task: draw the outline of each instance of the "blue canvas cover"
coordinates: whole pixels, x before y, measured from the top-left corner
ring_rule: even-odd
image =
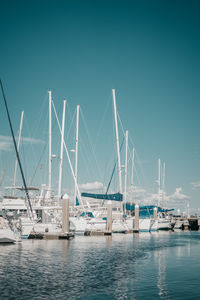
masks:
[[[82,198],[83,197],[87,197],[91,198],[104,200],[119,201],[123,201],[123,195],[121,193],[109,194],[101,194],[85,193],[81,193]]]

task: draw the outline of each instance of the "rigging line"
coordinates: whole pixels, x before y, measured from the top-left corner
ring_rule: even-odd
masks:
[[[141,159],[140,161],[139,156],[134,145],[133,139],[132,138],[130,134],[129,137],[129,138],[131,142],[134,147],[135,151],[135,156],[139,162],[141,168],[142,176],[145,182],[146,182],[144,172],[142,166]],[[137,169],[136,164],[134,167],[135,176],[137,179],[140,186],[141,184],[141,182],[138,170]],[[120,123],[123,133],[123,134],[125,133],[122,122],[120,118],[119,114],[118,112],[118,116]],[[129,145],[128,148],[129,154],[130,156],[131,151]]]
[[[116,168],[117,162],[117,161],[116,159],[114,166],[111,176],[110,180],[107,187],[106,194],[107,194],[110,187],[111,182]],[[123,140],[120,146],[120,152],[121,152],[124,141],[124,137]]]
[[[32,154],[33,156],[34,162],[37,163],[38,159],[37,160],[33,145],[35,143],[31,141],[30,145]],[[31,134],[31,132],[29,124],[27,120],[27,118],[25,114],[24,116],[24,122],[26,126],[28,131],[28,135],[31,136],[35,136]],[[35,170],[32,174],[31,172],[32,176],[32,177],[30,176],[29,184],[32,185],[33,179],[37,170],[37,166],[36,168],[36,172]],[[38,143],[42,144],[45,142],[43,141],[38,139]],[[39,172],[40,182],[42,182],[41,174]],[[46,148],[46,145],[45,146]]]
[[[68,150],[64,139],[63,143],[65,150],[68,160],[72,174],[73,178],[74,179],[77,190],[77,195],[78,193],[79,200],[81,203],[81,204],[83,207],[84,208],[83,202],[81,196],[77,182],[75,177],[73,168],[71,162]],[[60,132],[60,133],[62,132],[59,120],[57,114],[55,106],[53,100],[52,103],[53,107],[57,122]]]
[[[108,108],[110,104],[110,98],[108,102],[107,100],[107,104],[102,117],[101,120],[99,127],[99,130],[98,128],[94,143],[94,150],[95,150],[97,145],[97,141],[98,141],[101,130],[103,126],[104,121],[107,114]]]
[[[92,150],[92,155],[93,153],[95,161],[97,168],[97,170],[99,174],[98,174],[100,178],[102,178],[99,166],[97,160],[93,146],[91,142],[92,139],[91,138],[87,124],[82,111],[82,109],[80,106],[80,111],[83,121],[83,123],[85,127],[89,142]]]
[[[84,177],[86,177],[90,178],[92,172],[93,174],[93,172],[94,167],[93,169],[92,167],[90,172],[89,167],[91,163],[91,158],[88,153],[88,150],[84,143],[82,143],[82,139],[83,138],[79,137],[79,141],[80,141],[79,145],[79,149],[80,161],[81,161],[84,166],[85,164],[84,171],[84,175],[88,175]]]
[[[46,141],[46,137],[47,133],[46,133],[45,129],[47,125],[48,114],[44,113],[44,111],[46,111],[45,105],[46,107],[47,98],[48,96],[46,92],[45,95],[45,96],[41,106],[39,117],[39,121],[36,120],[37,124],[37,126],[34,126],[35,130],[35,134],[29,136],[35,136],[40,128],[40,135],[45,135],[43,142],[44,144],[44,148],[43,146],[41,150],[41,154],[39,158],[38,163],[37,163],[32,176],[30,180],[30,184],[32,184],[32,183],[35,178],[37,172],[39,168],[39,166],[46,150],[48,144]],[[43,120],[43,125],[41,125],[41,120]],[[28,127],[28,128],[31,134],[31,132],[30,127]],[[41,174],[39,173],[40,178],[41,178]],[[43,163],[46,165],[47,163],[48,162]],[[41,133],[41,128],[43,129]],[[42,116],[45,115],[45,118]],[[37,162],[36,156],[35,159]],[[26,116],[25,119],[26,121]],[[46,181],[45,179],[44,181]],[[42,183],[42,180],[41,181]]]
[[[80,109],[81,114],[83,121],[83,122],[86,132],[89,143],[91,147],[92,153],[94,156],[95,162],[97,166],[98,171],[100,174],[97,161],[93,146],[91,140],[91,138],[87,124],[83,114],[82,109]]]
[[[10,116],[8,108],[4,91],[2,82],[0,79],[0,83],[3,97],[5,105],[8,118],[9,123],[12,136],[14,144],[14,146],[20,169],[23,182],[25,190],[26,195],[28,202],[31,213],[31,218],[33,214],[33,212],[32,207],[28,191],[24,175],[20,159],[15,138],[13,130]]]
[[[26,160],[24,146],[24,140],[22,135],[21,140],[21,150],[22,148],[21,153],[21,159],[23,159],[23,163],[24,169],[23,167],[24,173],[27,179],[27,169]]]
[[[116,168],[117,162],[117,161],[116,159],[114,166],[111,176],[111,177],[106,190],[106,196],[108,192],[109,191],[110,185],[112,181],[114,173]],[[124,137],[123,140],[120,146],[120,152],[121,152],[124,141]],[[104,205],[105,200],[103,200],[102,205]]]
[[[41,120],[45,119],[43,118],[42,117],[43,113],[44,113],[46,102],[48,96],[46,92],[45,95],[43,102],[42,100],[42,105],[40,107],[39,121],[38,122],[36,118],[33,120],[35,121],[35,125],[33,124],[35,126],[33,126],[35,133],[33,131],[33,135],[31,136],[36,136],[36,135],[39,130],[39,128],[41,128]],[[47,114],[45,114],[46,116],[46,120],[47,118]],[[41,129],[40,130],[40,135],[41,133]],[[43,126],[42,127],[43,129]]]
[[[69,128],[67,132],[67,141],[69,138],[70,132],[72,128],[72,126],[75,131],[74,118],[75,120],[76,111],[77,110],[75,110],[71,118],[71,120]]]
[[[39,159],[38,164],[37,164],[34,172],[32,177],[30,181],[30,183],[31,185],[35,177],[36,173],[38,170],[41,163],[41,161],[43,157],[45,150],[46,152],[47,142],[44,146],[42,153]]]
[[[115,143],[116,141],[115,137],[114,122],[114,114],[112,114],[112,118],[109,119],[112,119],[112,148],[111,155],[108,157],[111,157],[107,163],[105,163],[105,165],[103,173],[104,174],[103,179],[103,183],[107,182],[108,181],[107,174],[111,172],[113,169],[113,165],[115,161],[116,153]],[[108,134],[108,131],[107,132]]]
[[[4,168],[2,173],[0,174],[2,174],[0,180],[0,185],[1,187],[3,183],[5,178],[8,167],[8,160],[6,160],[6,164]]]
[[[135,151],[135,155],[136,159],[138,162],[138,164],[141,170],[141,175],[145,185],[149,185],[150,183],[148,179],[146,177],[143,166],[142,162],[138,153],[134,145],[134,143],[132,138],[130,135],[130,140],[134,147]]]
[[[55,132],[56,126],[57,123],[55,119],[54,121],[52,117],[52,137]],[[62,117],[61,118],[62,112],[62,105],[59,105],[59,109],[57,115],[58,117],[59,115],[61,119]],[[56,147],[57,145],[57,151],[53,152],[57,154],[57,157],[59,152],[60,152],[59,149],[60,151],[59,146],[57,143]]]
[[[123,134],[125,137],[125,132],[121,119],[118,111],[117,110],[117,114],[119,121],[119,122],[121,126]]]
[[[73,113],[73,115],[70,109],[69,102],[70,101],[66,100],[66,118],[68,121],[68,118],[70,121],[70,125],[68,131],[66,131],[67,139],[68,139],[70,132],[72,125],[74,130],[75,130],[75,126],[73,122],[75,117],[76,112],[76,108]],[[68,117],[67,118],[67,112],[69,115],[69,119]]]

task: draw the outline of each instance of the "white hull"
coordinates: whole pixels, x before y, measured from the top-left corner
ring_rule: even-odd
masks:
[[[158,230],[168,230],[172,227],[171,226],[170,220],[162,218],[158,219]]]
[[[14,243],[16,242],[16,238],[14,234],[11,229],[7,228],[0,228],[0,243]]]
[[[82,217],[74,217],[70,218],[70,229],[75,231],[75,233],[80,234],[84,234],[85,230],[86,232],[87,224],[87,219]]]
[[[22,239],[24,239],[28,238],[33,229],[35,222],[30,220],[30,219],[25,217],[21,217],[20,219],[21,231],[21,235]]]
[[[56,232],[60,232],[62,231],[60,226],[57,225],[59,224],[53,223],[38,223],[34,224],[32,232],[35,233],[46,233],[48,232],[52,233]]]
[[[142,232],[149,232],[151,229],[151,219],[149,218],[145,218],[143,219],[139,219],[139,231]]]
[[[151,231],[152,219],[148,218],[139,218],[139,232],[147,232]],[[134,228],[135,218],[133,217],[134,218],[130,218],[126,219],[126,224],[128,228],[128,230],[134,230]]]
[[[181,220],[176,220],[174,227],[174,229],[182,229],[183,223],[185,223]]]
[[[107,221],[101,218],[93,218],[89,219],[80,217],[79,218],[73,217],[74,218],[70,218],[70,226],[72,230],[75,230],[75,233],[78,234],[85,233],[83,232],[90,231],[106,231],[106,227]],[[126,223],[121,220],[113,220],[112,225],[112,232],[116,233],[125,232],[128,228]]]

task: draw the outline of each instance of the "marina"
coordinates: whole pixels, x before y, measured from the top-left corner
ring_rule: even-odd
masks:
[[[60,0],[26,1],[8,0],[1,1],[0,34],[1,38],[0,59],[0,300],[146,300],[150,299],[177,300],[195,300],[200,298],[200,150],[200,100],[200,2],[193,0],[188,1],[174,0],[103,0],[99,1],[85,0]]]

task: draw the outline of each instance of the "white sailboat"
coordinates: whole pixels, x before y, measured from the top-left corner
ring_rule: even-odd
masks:
[[[106,207],[102,207],[97,209],[97,207],[93,209],[89,208],[90,214],[86,212],[79,216],[71,217],[70,221],[72,225],[75,229],[75,233],[83,233],[86,231],[106,231],[106,225],[107,221],[106,220],[107,212]],[[117,116],[116,103],[115,94],[115,90],[112,90],[115,121],[117,153],[118,159],[118,163],[119,185],[119,194],[122,195],[122,190],[121,169],[120,153],[119,146],[119,140],[118,131]],[[125,232],[127,229],[127,225],[124,221],[122,215],[122,211],[120,217],[121,218],[115,218],[115,213],[113,213],[112,232]],[[77,165],[78,155],[77,157],[78,149],[78,127],[79,123],[78,116],[78,111],[77,109],[76,135],[76,139],[75,162],[75,173],[74,171],[75,178],[74,178],[76,186],[75,187],[75,191],[74,202],[76,201],[77,179]],[[101,198],[105,200],[107,198]]]
[[[31,217],[31,213],[28,208],[28,204],[26,198],[16,197],[15,194],[16,189],[20,189],[24,191],[25,189],[20,187],[16,187],[16,181],[17,167],[19,158],[18,155],[17,155],[15,163],[14,174],[13,182],[13,186],[7,189],[11,191],[9,195],[3,197],[2,206],[4,210],[6,216],[6,213],[13,213],[13,215],[17,216],[18,214],[19,227],[21,231],[21,237],[26,239],[29,235],[33,227],[34,222],[32,218]],[[20,124],[19,131],[18,139],[17,143],[16,148],[17,153],[19,153],[20,144],[21,138],[22,127],[23,123],[24,111],[22,111],[21,114]],[[22,215],[17,213],[20,211],[24,212],[23,213],[23,218]]]

